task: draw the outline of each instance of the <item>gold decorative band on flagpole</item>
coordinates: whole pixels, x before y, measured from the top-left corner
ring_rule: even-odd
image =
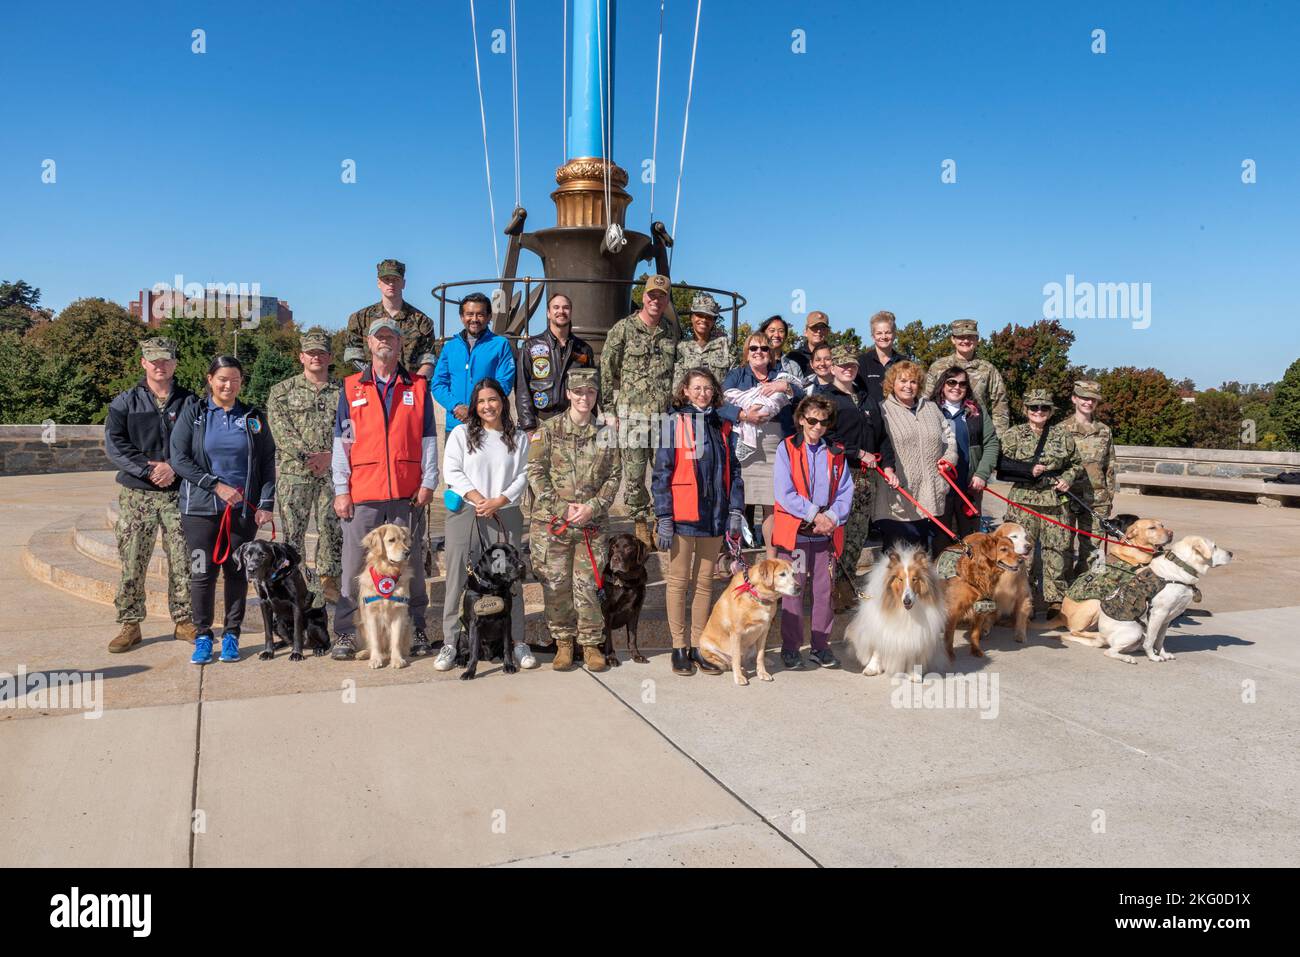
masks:
[[[570,160],[556,171],[557,188],[551,195],[556,205],[557,227],[582,226],[606,226],[605,195],[605,161],[598,157],[581,157]],[[629,181],[628,173],[616,164],[610,163],[610,195],[612,210],[612,222],[625,226],[626,210],[633,198],[624,190]]]

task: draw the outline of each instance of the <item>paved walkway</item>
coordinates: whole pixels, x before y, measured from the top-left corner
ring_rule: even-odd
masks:
[[[776,682],[737,688],[726,678],[675,678],[663,653],[599,676],[541,670],[507,677],[491,665],[471,684],[434,672],[427,658],[400,672],[320,659],[191,667],[165,620],[149,620],[144,645],[126,655],[108,655],[105,646],[116,630],[112,608],[34,582],[21,562],[28,536],[51,522],[107,503],[114,492],[110,473],[0,478],[6,522],[0,533],[0,673],[82,671],[102,673],[102,716],[91,720],[74,710],[23,707],[0,688],[0,849],[2,865],[777,864],[1016,864],[1254,866],[1300,862],[1299,782],[1300,510],[1122,495],[1121,507],[1161,517],[1181,532],[1206,533],[1236,553],[1237,561],[1204,581],[1206,616],[1189,617],[1170,637],[1174,663],[1125,665],[1078,645],[1062,648],[1035,636],[1023,647],[998,629],[982,662],[959,652],[958,670],[997,695],[982,708],[901,707],[886,678],[866,679],[855,671],[775,673]]]

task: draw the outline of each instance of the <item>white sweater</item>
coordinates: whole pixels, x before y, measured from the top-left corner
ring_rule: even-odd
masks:
[[[480,448],[471,454],[466,448],[468,428],[462,427],[454,430],[447,436],[444,463],[444,475],[448,487],[463,497],[473,490],[489,499],[503,494],[511,505],[517,504],[525,486],[529,444],[528,434],[520,429],[515,432],[515,452],[508,450],[499,432],[485,429]]]

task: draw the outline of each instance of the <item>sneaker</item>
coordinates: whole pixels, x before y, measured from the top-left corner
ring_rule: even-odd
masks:
[[[191,663],[200,665],[204,665],[212,661],[212,652],[213,638],[211,633],[204,633],[196,636],[195,641],[195,649],[191,658]]]
[[[414,635],[410,651],[411,657],[420,657],[431,653],[431,649],[429,641],[425,632],[423,629],[415,629]]]
[[[819,667],[830,669],[838,668],[840,664],[829,649],[810,650],[810,660]]]
[[[787,670],[799,670],[803,668],[803,659],[798,651],[789,652],[781,651],[781,660],[783,667]]]
[[[238,636],[232,632],[227,632],[223,634],[221,642],[221,649],[220,660],[223,662],[237,662],[240,660],[239,651],[239,640]]]
[[[445,643],[438,653],[433,666],[435,670],[442,672],[448,671],[453,667],[456,657],[455,647]]]
[[[521,642],[514,645],[514,657],[518,666],[523,669],[533,669],[537,667],[538,663],[536,658],[527,644]]]
[[[331,651],[331,658],[334,660],[353,660],[356,652],[354,635],[336,635],[335,641]]]

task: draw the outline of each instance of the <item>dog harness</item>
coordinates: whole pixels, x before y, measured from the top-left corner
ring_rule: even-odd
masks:
[[[1151,601],[1171,581],[1161,578],[1148,564],[1129,574],[1126,580],[1121,580],[1115,588],[1100,597],[1102,609],[1108,617],[1121,621],[1138,621],[1146,618]],[[1172,552],[1166,552],[1162,556],[1196,579],[1200,574]]]
[[[950,546],[943,551],[936,562],[936,574],[945,581],[957,577],[957,568],[959,560],[971,552],[970,546],[963,542],[958,545]],[[987,596],[982,596],[972,604],[972,610],[978,614],[987,614],[996,611],[996,602]]]
[[[363,599],[363,603],[368,604],[380,600],[387,600],[402,603],[409,603],[409,598],[394,595],[397,584],[396,579],[390,576],[380,576],[372,566],[369,571],[373,583],[378,593],[377,595],[367,596]]]

